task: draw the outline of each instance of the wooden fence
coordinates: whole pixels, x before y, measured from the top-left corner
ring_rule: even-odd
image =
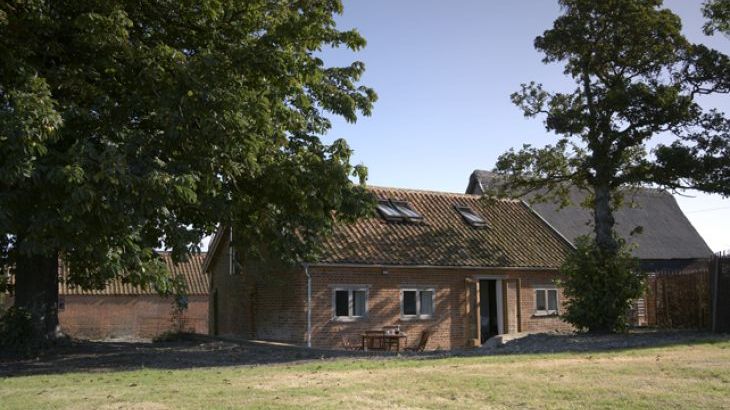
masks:
[[[647,279],[647,287],[644,297],[634,301],[631,312],[632,325],[665,328],[688,328],[712,330],[718,332],[730,333],[730,251],[716,254],[707,264],[694,264],[690,267],[682,269],[659,271],[649,273]]]
[[[711,285],[713,289],[713,324],[712,329],[717,332],[730,333],[730,251],[716,254],[711,263],[711,269],[713,272]]]
[[[645,297],[646,313],[646,325],[664,328],[684,328],[707,329],[712,328],[712,297],[711,280],[712,274],[708,266],[681,270],[652,272],[647,279],[647,289]]]

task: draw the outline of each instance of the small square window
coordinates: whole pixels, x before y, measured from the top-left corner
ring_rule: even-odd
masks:
[[[535,303],[536,315],[541,316],[552,315],[556,315],[558,312],[558,298],[557,289],[535,289]]]
[[[368,292],[366,287],[349,287],[343,286],[334,290],[333,299],[333,310],[334,318],[338,320],[350,320],[367,316],[367,298]]]
[[[412,319],[427,319],[432,317],[434,313],[434,297],[435,293],[433,288],[424,288],[422,289],[416,288],[401,289],[401,314],[403,318]]]

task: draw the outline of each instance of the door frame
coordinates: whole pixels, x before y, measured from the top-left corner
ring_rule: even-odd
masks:
[[[498,326],[498,334],[500,335],[504,334],[504,301],[503,294],[504,296],[503,284],[506,277],[505,275],[475,275],[471,278],[478,283],[482,280],[495,280],[496,282],[495,290],[496,296]],[[481,328],[477,326],[478,339],[481,340]]]

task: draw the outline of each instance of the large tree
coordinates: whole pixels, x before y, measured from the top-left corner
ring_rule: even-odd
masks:
[[[162,293],[173,291],[174,283],[153,250],[170,248],[176,260],[183,260],[218,223],[234,226],[242,239],[239,248],[255,250],[258,246],[278,252],[285,261],[303,260],[312,252],[313,239],[328,231],[334,222],[359,217],[369,206],[365,190],[348,179],[353,174],[364,176],[364,168],[350,166],[350,149],[342,139],[327,146],[318,138],[331,127],[326,115],[337,115],[354,122],[359,113],[369,115],[376,96],[372,89],[356,85],[365,67],[359,61],[343,67],[328,67],[320,56],[323,49],[342,46],[358,51],[366,42],[355,30],[339,31],[333,17],[343,11],[340,0],[200,0],[192,1],[28,0],[0,3],[0,239],[2,266],[15,266],[15,304],[31,311],[41,332],[51,334],[57,326],[56,304],[59,257],[70,269],[69,281],[84,288],[99,288],[112,278],[153,286]]]
[[[721,112],[703,110],[696,100],[699,94],[730,92],[730,63],[727,56],[700,45],[692,44],[682,35],[680,18],[667,9],[662,9],[662,0],[559,0],[562,12],[552,27],[534,40],[536,49],[544,54],[544,63],[563,63],[565,74],[574,80],[576,89],[566,92],[549,92],[537,83],[524,84],[511,98],[527,117],[544,116],[546,129],[558,135],[557,143],[541,148],[527,146],[502,154],[495,169],[504,179],[500,194],[520,195],[536,191],[536,200],[565,200],[569,189],[576,187],[591,193],[585,205],[593,210],[594,245],[603,263],[622,254],[620,243],[614,232],[614,208],[620,204],[625,188],[653,184],[674,188],[690,188],[730,195],[730,183],[728,118]],[[675,137],[672,143],[659,146],[652,156],[646,145],[659,135]]]
[[[717,31],[718,31],[730,37],[730,0],[711,0],[704,3],[702,8],[703,14],[708,20],[704,27],[705,34],[712,35]]]

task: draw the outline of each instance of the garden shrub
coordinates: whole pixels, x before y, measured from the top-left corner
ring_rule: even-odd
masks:
[[[32,314],[25,309],[13,306],[0,314],[0,356],[5,357],[25,357],[31,355],[39,349],[38,341],[42,339],[36,335],[37,329],[33,326]]]
[[[619,332],[627,330],[629,310],[632,300],[641,296],[643,292],[643,275],[639,267],[638,259],[632,256],[624,240],[618,238],[619,250],[615,255],[607,254],[597,247],[592,239],[584,236],[575,240],[576,250],[567,257],[561,268],[563,278],[560,282],[567,300],[563,319],[572,324],[579,330],[597,333]]]

